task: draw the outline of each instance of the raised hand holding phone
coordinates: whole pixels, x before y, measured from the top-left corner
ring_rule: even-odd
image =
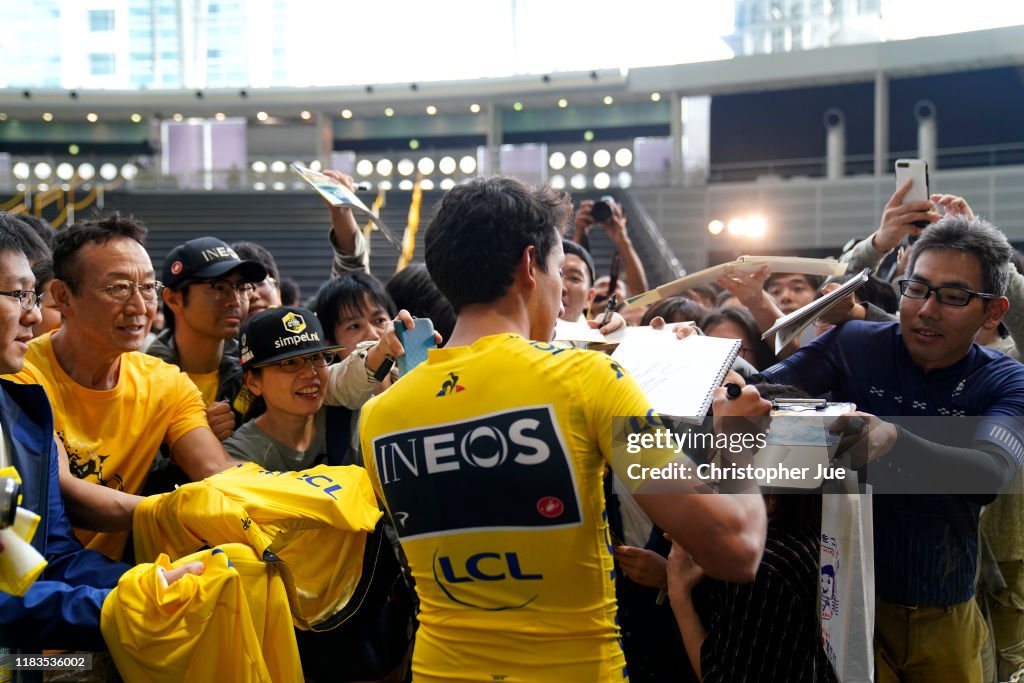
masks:
[[[411,330],[400,320],[395,323],[395,331],[404,349],[404,354],[397,360],[400,376],[404,376],[417,365],[426,360],[429,349],[437,348],[434,328],[432,322],[429,318],[413,318],[414,326]]]

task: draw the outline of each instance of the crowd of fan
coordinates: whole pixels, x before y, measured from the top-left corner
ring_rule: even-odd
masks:
[[[0,645],[34,651],[56,648],[100,651],[99,606],[132,560],[132,514],[142,498],[252,460],[271,470],[302,470],[320,463],[359,465],[359,409],[398,378],[389,361],[404,353],[394,323],[429,317],[443,346],[456,330],[458,315],[425,265],[416,262],[383,282],[369,272],[367,245],[350,210],[331,207],[326,246],[333,254],[331,279],[305,301],[265,248],[252,242],[224,243],[212,235],[180,244],[157,266],[146,252],[143,217],[102,215],[58,231],[29,216],[0,215],[0,287],[0,341],[2,466],[12,464],[42,492],[25,500],[43,516],[40,546],[50,563],[45,575],[24,598],[0,596]],[[1018,257],[1000,231],[975,215],[962,197],[936,194],[930,202],[903,203],[904,186],[887,202],[877,231],[836,258],[872,271],[871,280],[778,353],[761,336],[776,320],[840,285],[842,278],[740,270],[648,307],[622,305],[608,318],[604,308],[650,288],[618,205],[606,221],[595,223],[590,199],[579,204],[561,248],[561,318],[612,331],[625,325],[680,325],[678,337],[692,333],[741,340],[731,381],[757,385],[762,394],[826,396],[855,402],[865,416],[969,414],[1017,419],[1024,414],[1024,376],[1019,349],[1024,340],[1024,281]],[[766,495],[767,532],[752,581],[731,581],[706,573],[677,538],[674,545],[609,474],[605,486],[623,648],[632,680],[835,680],[821,645],[819,595],[820,495]],[[1021,492],[1020,455],[1004,444],[974,442],[934,452],[935,462],[992,473],[1002,496],[875,496],[876,637],[876,680],[1006,680],[1024,661],[1024,508],[1013,494]],[[605,230],[618,251],[616,274],[602,278],[585,246],[593,229]],[[272,343],[292,324],[303,324],[313,336],[288,356]],[[318,658],[337,657],[339,650],[299,641],[309,678]],[[352,670],[346,680],[408,676],[405,655],[388,672]],[[916,446],[929,453],[929,441],[895,430],[891,439]],[[35,383],[47,393],[25,393]]]

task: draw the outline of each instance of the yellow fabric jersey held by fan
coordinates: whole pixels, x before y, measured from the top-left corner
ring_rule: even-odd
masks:
[[[279,681],[303,681],[303,676],[284,583],[275,566],[262,561],[251,548],[238,544],[230,544],[192,554],[172,564],[166,555],[160,555],[155,564],[139,565],[126,572],[103,604],[101,616],[101,630],[123,680],[175,683],[204,683],[208,681],[229,681],[241,683],[275,683]],[[168,586],[159,571],[193,561],[202,561],[205,570],[199,575],[187,574]]]
[[[367,537],[382,516],[365,469],[357,466],[320,466],[297,472],[268,471],[255,463],[245,463],[168,493],[144,498],[134,512],[134,540],[137,561],[149,562],[164,552],[175,560],[202,547],[230,543],[244,543],[263,558],[268,550],[273,554],[271,560],[280,566],[292,603],[296,627],[306,629],[330,625],[329,619],[347,605],[360,580]]]
[[[636,382],[609,357],[595,352],[561,348],[509,334],[484,337],[470,346],[431,350],[427,360],[362,409],[361,444],[366,466],[392,514],[412,570],[421,607],[412,667],[416,681],[625,681],[625,658],[618,640],[613,566],[602,487],[604,465],[612,462],[613,417],[654,415]],[[664,460],[644,464],[657,466],[677,456],[658,453]]]
[[[133,494],[141,491],[159,448],[164,442],[170,446],[193,429],[208,426],[204,401],[192,381],[179,369],[153,357],[136,352],[122,353],[117,385],[112,389],[103,391],[91,390],[75,382],[61,367],[54,354],[51,334],[30,341],[23,370],[8,378],[23,384],[41,384],[45,389],[53,410],[55,429],[67,452],[72,476]],[[127,532],[103,533],[75,529],[76,535],[85,546],[99,551],[113,559],[120,559],[127,539]]]

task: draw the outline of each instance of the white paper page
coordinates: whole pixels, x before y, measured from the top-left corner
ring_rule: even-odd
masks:
[[[578,342],[588,342],[607,343],[608,341],[605,336],[600,333],[598,329],[589,327],[586,323],[567,321],[560,319],[556,321],[555,334],[555,341]]]
[[[634,377],[658,413],[701,421],[710,407],[712,393],[721,382],[739,351],[741,341],[693,335],[679,341],[671,331],[648,328],[630,328],[629,332],[611,356]]]
[[[791,340],[797,336],[818,317],[840,302],[845,297],[855,291],[868,280],[868,269],[864,269],[861,273],[830,293],[814,300],[806,305],[777,320],[775,324],[762,335],[762,339],[767,339],[770,335],[775,334],[775,351],[777,355]]]

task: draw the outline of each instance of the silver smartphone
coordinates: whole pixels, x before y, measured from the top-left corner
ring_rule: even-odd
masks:
[[[904,186],[910,179],[914,182],[904,199],[904,203],[916,201],[928,201],[930,196],[929,181],[927,162],[922,159],[898,159],[895,164],[896,184],[897,189]],[[930,224],[926,221],[915,221],[915,227],[926,228]]]

